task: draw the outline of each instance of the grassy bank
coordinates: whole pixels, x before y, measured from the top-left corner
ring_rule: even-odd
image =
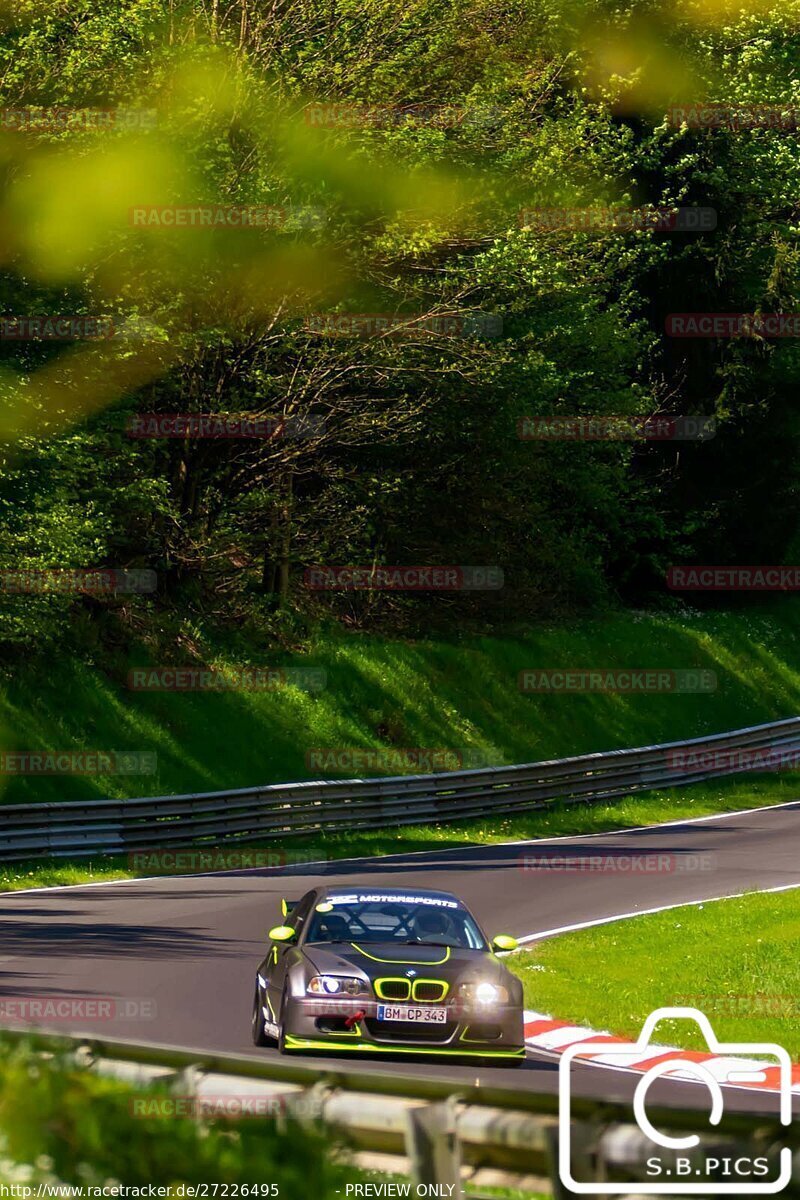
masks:
[[[597,833],[794,801],[800,794],[800,772],[775,775],[746,775],[702,783],[683,788],[663,789],[596,804],[555,805],[525,814],[427,826],[331,834],[311,839],[293,839],[282,845],[218,847],[211,862],[191,861],[180,868],[188,871],[233,869],[250,864],[242,859],[252,854],[254,865],[272,866],[351,857],[457,848],[517,840]],[[118,855],[91,860],[0,865],[0,890],[21,890],[42,886],[68,885],[138,877],[159,873],[157,866],[139,859],[132,862]],[[169,865],[164,868],[169,874],[175,868]]]
[[[638,1036],[646,1017],[658,1007],[680,1005],[695,1007],[708,1016],[720,1040],[731,1042],[772,1042],[786,1047],[795,1062],[800,1061],[800,963],[796,954],[800,926],[800,889],[776,894],[755,894],[740,898],[687,907],[578,932],[547,941],[509,961],[524,980],[527,1007],[621,1036]],[[658,1025],[657,1041],[699,1051],[706,1048],[696,1026],[690,1022],[674,1020]]]
[[[517,637],[412,642],[361,636],[319,638],[292,654],[258,653],[196,634],[176,637],[171,663],[237,671],[244,667],[314,667],[325,672],[326,687],[308,692],[291,684],[266,691],[146,692],[129,689],[130,670],[164,662],[148,648],[91,666],[68,657],[18,668],[0,691],[0,735],[5,750],[37,752],[75,750],[143,751],[156,757],[138,774],[5,775],[1,800],[12,803],[175,793],[325,777],[402,773],[394,759],[348,762],[349,750],[391,752],[411,748],[445,751],[438,763],[452,769],[466,752],[466,765],[493,765],[633,746],[725,730],[800,713],[800,608],[790,599],[764,611],[663,616],[623,613],[605,619],[548,628]],[[716,673],[717,689],[709,693],[585,694],[521,694],[517,683],[520,671],[539,668],[620,668],[699,669]],[[424,758],[406,770],[426,770]]]

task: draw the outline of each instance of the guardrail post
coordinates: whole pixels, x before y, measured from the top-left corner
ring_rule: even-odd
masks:
[[[546,1131],[548,1169],[552,1193],[554,1200],[569,1200],[570,1195],[562,1182],[560,1172],[559,1149],[559,1126],[553,1126]]]
[[[330,1083],[323,1079],[286,1100],[285,1106],[281,1111],[278,1118],[278,1126],[281,1131],[285,1131],[288,1127],[287,1117],[299,1120],[310,1125],[324,1119],[325,1103],[333,1093]]]
[[[457,1197],[461,1191],[461,1152],[456,1126],[456,1115],[455,1102],[451,1098],[445,1101],[410,1108],[407,1113],[406,1148],[411,1167],[412,1180],[415,1185],[422,1184],[451,1185],[450,1196]]]
[[[202,1106],[198,1099],[198,1086],[204,1075],[203,1071],[194,1063],[177,1070],[168,1077],[167,1084],[169,1093],[174,1096],[190,1096],[194,1101],[194,1119],[199,1122],[202,1118]]]
[[[571,1123],[570,1138],[570,1158],[573,1172],[577,1174],[579,1180],[600,1184],[607,1181],[609,1177],[606,1163],[598,1151],[597,1145],[600,1129],[594,1125],[579,1121]],[[551,1184],[554,1200],[573,1200],[575,1193],[565,1186],[561,1178],[559,1150],[560,1144],[560,1126],[553,1126],[547,1131],[548,1149],[548,1162]],[[632,1193],[626,1200],[634,1200],[635,1184],[631,1183]],[[608,1196],[598,1193],[597,1200],[609,1200]]]

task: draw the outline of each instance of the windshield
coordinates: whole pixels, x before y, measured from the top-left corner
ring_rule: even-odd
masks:
[[[455,902],[434,902],[420,898],[404,900],[361,900],[355,897],[341,899],[334,897],[317,905],[312,917],[307,941],[312,942],[335,942],[416,944],[480,950],[487,949],[487,944],[471,915]]]

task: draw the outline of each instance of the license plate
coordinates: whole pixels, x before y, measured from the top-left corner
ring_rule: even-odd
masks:
[[[447,1011],[443,1008],[419,1007],[404,1005],[395,1005],[379,1004],[378,1009],[378,1019],[388,1021],[416,1022],[425,1023],[447,1023]]]

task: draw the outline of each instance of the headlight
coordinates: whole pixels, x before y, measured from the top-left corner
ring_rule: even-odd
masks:
[[[482,1004],[495,1004],[501,1002],[502,998],[507,1000],[507,991],[487,982],[482,982],[477,985],[475,995],[478,1002]]]
[[[502,1004],[508,1003],[509,998],[508,989],[485,981],[473,983],[465,983],[461,985],[459,992],[462,999],[466,1002],[483,1006]]]
[[[312,977],[307,986],[307,993],[315,995],[340,995],[355,996],[368,994],[368,986],[365,981],[355,977],[347,977],[326,975]]]

